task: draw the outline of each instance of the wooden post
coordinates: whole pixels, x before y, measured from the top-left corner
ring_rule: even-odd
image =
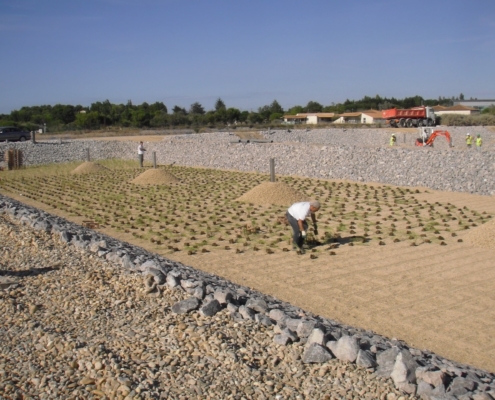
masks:
[[[270,182],[275,182],[275,160],[272,158],[270,158]]]
[[[90,149],[89,148],[85,149],[87,150],[87,162],[91,161],[90,160]]]
[[[154,169],[156,169],[156,152],[154,152],[156,151],[152,152],[153,166]]]

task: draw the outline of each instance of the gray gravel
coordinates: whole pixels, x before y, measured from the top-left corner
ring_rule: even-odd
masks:
[[[314,178],[341,179],[363,182],[374,182],[404,186],[423,186],[431,189],[491,195],[495,194],[495,133],[486,128],[449,128],[455,145],[451,149],[443,137],[436,139],[434,148],[420,148],[413,145],[416,135],[398,133],[398,145],[392,148],[387,143],[391,131],[375,129],[335,129],[301,130],[262,132],[268,143],[239,141],[237,135],[225,132],[166,136],[163,141],[146,143],[147,153],[144,160],[151,162],[152,152],[156,153],[158,164],[172,164],[269,173],[269,158],[275,158],[276,174],[305,176]],[[23,150],[26,165],[37,165],[87,159],[87,148],[92,160],[115,158],[124,159],[136,159],[137,146],[135,142],[78,140],[42,142],[37,144],[27,143],[0,143],[0,152],[11,146]],[[467,131],[473,134],[481,133],[484,141],[482,152],[464,147],[464,138]]]

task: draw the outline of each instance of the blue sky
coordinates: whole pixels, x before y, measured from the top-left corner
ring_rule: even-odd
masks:
[[[374,95],[401,98],[418,95],[428,98],[458,96],[461,92],[468,98],[495,98],[495,0],[428,0],[407,1],[387,0],[307,1],[273,0],[0,0],[0,113],[8,113],[23,106],[66,104],[89,106],[92,102],[109,100],[113,103],[125,103],[130,99],[134,104],[162,102],[171,110],[175,104],[188,109],[193,102],[200,102],[206,110],[213,109],[216,99],[221,98],[228,106],[250,111],[276,100],[286,109],[295,105],[304,105],[311,100],[326,105]]]

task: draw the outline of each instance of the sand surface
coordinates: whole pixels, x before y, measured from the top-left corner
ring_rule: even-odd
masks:
[[[398,243],[392,246],[362,247],[347,247],[345,253],[332,258],[332,262],[315,260],[289,253],[262,254],[258,253],[235,257],[224,252],[211,252],[200,257],[177,253],[170,257],[202,270],[208,271],[282,299],[317,314],[348,324],[372,330],[380,334],[404,340],[414,347],[431,350],[448,358],[495,372],[495,361],[492,356],[495,349],[495,288],[495,223],[491,222],[458,235],[465,241],[442,246],[425,244],[413,247],[405,243]],[[495,213],[495,201],[492,197],[430,191],[417,196],[432,202],[450,202],[459,207],[465,206],[480,211]],[[483,247],[472,245],[471,236],[483,242]]]
[[[311,259],[307,256],[298,256],[293,252],[269,254],[263,252],[234,255],[220,250],[200,255],[189,255],[184,252],[165,254],[170,258],[202,270],[214,273],[237,283],[248,286],[315,313],[347,324],[372,330],[380,334],[406,341],[412,346],[433,351],[445,357],[495,372],[495,337],[493,333],[495,329],[495,222],[493,221],[459,234],[460,242],[451,241],[447,246],[428,244],[412,246],[405,242],[384,246],[361,246],[347,247],[334,257]],[[416,198],[430,202],[451,203],[460,208],[466,207],[481,212],[495,213],[495,201],[494,197],[448,192],[441,192],[428,189],[428,193],[417,194]],[[62,216],[80,224],[83,218],[71,217],[38,202],[18,196],[12,196],[20,201]],[[130,241],[128,236],[106,227],[102,232],[122,240]],[[137,239],[131,242],[155,252],[148,242]]]

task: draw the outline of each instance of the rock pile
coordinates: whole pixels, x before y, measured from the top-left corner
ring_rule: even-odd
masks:
[[[26,266],[22,254],[29,254],[20,244],[47,258],[37,259],[35,264],[50,269],[60,268],[60,262],[75,265],[73,279],[68,281],[56,279],[50,282],[49,291],[58,293],[58,300],[51,299],[50,307],[35,299],[44,294],[40,287],[18,290],[15,282],[7,283],[7,295],[1,297],[4,314],[18,313],[0,326],[4,339],[0,368],[4,393],[33,394],[42,398],[54,398],[66,395],[86,397],[91,395],[159,397],[197,396],[204,398],[297,398],[298,394],[313,398],[395,399],[420,397],[426,399],[491,399],[495,397],[495,375],[445,359],[426,350],[415,349],[402,342],[316,316],[274,298],[148,252],[1,196],[0,209],[4,223],[12,225],[6,239],[19,238],[20,242],[11,248],[1,262],[8,266],[14,262],[8,255],[13,254]],[[113,276],[125,272],[134,277],[140,274],[144,279],[143,291],[148,298],[156,299],[156,304],[140,301],[132,294],[136,289],[126,277],[121,287]],[[83,305],[72,305],[77,298],[68,297],[84,283],[88,284]],[[54,323],[60,311],[55,308],[69,307],[69,318],[63,322]],[[19,337],[32,341],[33,349],[17,345]],[[26,227],[33,231],[45,244],[25,235]],[[34,318],[45,306],[46,310],[40,321]],[[32,350],[44,354],[29,357]],[[20,236],[16,233],[17,229],[25,232]]]
[[[156,152],[158,163],[249,171],[269,174],[269,159],[275,158],[276,174],[305,176],[313,178],[344,179],[361,182],[376,182],[401,186],[423,186],[431,189],[491,195],[495,194],[495,133],[483,128],[470,129],[473,133],[481,132],[485,143],[481,154],[474,149],[468,151],[463,145],[464,132],[469,128],[450,128],[456,146],[451,149],[439,137],[434,148],[416,148],[407,140],[414,141],[415,135],[406,136],[406,143],[402,143],[399,133],[398,146],[391,148],[387,145],[390,132],[376,129],[360,129],[343,131],[339,129],[323,129],[308,131],[279,131],[264,134],[275,143],[237,143],[234,135],[227,133],[216,133],[166,136],[163,142],[152,142],[147,147],[149,152]],[[0,144],[0,152],[10,147],[22,148],[26,165],[58,163],[77,160],[86,160],[88,149],[92,159],[136,159],[135,142],[78,140],[61,142]]]

